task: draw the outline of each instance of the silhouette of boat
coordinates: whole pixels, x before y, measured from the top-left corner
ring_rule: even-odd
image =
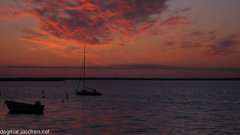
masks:
[[[94,89],[92,89],[92,91],[87,90],[86,91],[86,86],[85,89],[80,91],[76,91],[76,94],[79,95],[83,95],[96,96],[100,95],[102,94],[98,92]],[[91,89],[92,88],[87,88],[87,89]]]
[[[30,104],[13,101],[9,101],[7,100],[3,103],[5,103],[10,111],[10,113],[31,113],[42,114],[44,109],[44,105],[43,104],[42,106],[40,101],[36,101],[35,104]]]
[[[89,88],[85,87],[85,43],[84,45],[84,53],[83,68],[83,74],[84,72],[83,81],[83,89],[82,90],[78,90],[79,85],[80,81],[80,79],[78,85],[78,86],[76,91],[75,91],[77,95],[88,96],[97,96],[101,95],[101,93],[96,91],[96,89]]]

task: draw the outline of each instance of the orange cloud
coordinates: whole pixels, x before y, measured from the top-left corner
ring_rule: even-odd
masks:
[[[33,51],[36,51],[37,49],[35,46],[31,45],[25,45],[27,48]]]
[[[34,43],[40,47],[44,49],[49,49],[54,52],[68,58],[77,58],[78,55],[79,57],[80,51],[80,47],[75,45],[68,42],[63,42],[48,40],[41,37],[31,36],[27,37],[20,37],[20,40],[26,41]],[[35,51],[37,50],[37,47],[35,47],[32,45],[27,45],[27,49],[28,48]]]

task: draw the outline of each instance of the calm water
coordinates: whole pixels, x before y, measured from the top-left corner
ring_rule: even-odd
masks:
[[[87,81],[87,84],[103,94],[100,96],[77,96],[74,92],[77,85],[77,81],[50,82],[0,82],[0,90],[2,94],[0,102],[0,129],[8,130],[19,129],[27,130],[29,129],[38,130],[45,130],[49,129],[51,134],[143,134],[172,134],[187,134],[191,135],[198,134],[240,134],[240,81],[124,81],[114,80],[116,81],[97,80],[99,81]],[[45,106],[44,114],[40,115],[30,114],[8,114],[9,110],[3,102],[5,100],[13,100],[33,103],[37,100],[41,101]],[[46,98],[42,98],[42,90],[44,90]],[[68,101],[66,98],[66,90],[69,95]]]

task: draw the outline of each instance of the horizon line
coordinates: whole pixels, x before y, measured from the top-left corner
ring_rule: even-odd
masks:
[[[212,70],[236,72],[240,72],[240,68],[219,67],[209,68],[203,68],[187,67],[173,66],[169,65],[153,64],[118,64],[114,65],[103,65],[105,66],[98,65],[94,65],[86,67],[86,69],[91,69],[98,70],[102,69],[117,70],[209,70],[213,71]],[[2,68],[17,68],[22,69],[26,68],[31,69],[60,69],[64,70],[75,69],[80,69],[83,67],[73,66],[2,66]]]

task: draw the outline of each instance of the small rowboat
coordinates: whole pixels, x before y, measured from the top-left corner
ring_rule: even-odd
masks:
[[[35,104],[30,104],[13,101],[8,101],[7,99],[4,103],[6,104],[11,113],[33,113],[42,114],[44,109],[44,105],[43,104],[42,106],[40,101],[36,101]]]

